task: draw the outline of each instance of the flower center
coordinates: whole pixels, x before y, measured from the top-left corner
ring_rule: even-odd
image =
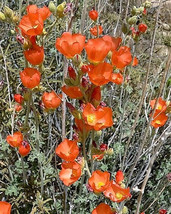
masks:
[[[118,192],[117,194],[116,192],[116,198],[119,200],[121,200],[123,196],[122,194]]]
[[[160,120],[156,120],[156,124],[161,124],[161,121]]]
[[[97,189],[99,189],[105,185],[103,182],[98,182],[97,187]]]
[[[89,125],[94,125],[95,120],[96,118],[94,114],[91,114],[87,116],[87,121]]]

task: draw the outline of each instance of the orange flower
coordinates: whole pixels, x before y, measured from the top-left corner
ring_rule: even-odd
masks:
[[[79,153],[79,148],[76,141],[68,140],[69,139],[64,139],[58,146],[55,151],[55,152],[58,156],[66,161],[74,161],[77,157]]]
[[[23,136],[21,132],[16,132],[12,135],[8,135],[6,138],[6,141],[13,147],[19,147],[23,140]]]
[[[118,69],[122,69],[126,66],[130,64],[132,60],[131,51],[130,53],[130,48],[129,48],[126,46],[122,46],[118,51],[114,50],[112,54],[112,64],[118,68]]]
[[[18,105],[15,105],[15,110],[16,112],[20,112],[22,110],[22,106],[20,104],[16,104]]]
[[[153,126],[155,128],[162,127],[166,122],[168,118],[165,113],[160,113],[160,111],[158,110],[156,110],[154,116],[153,115],[153,120],[151,122],[151,126]]]
[[[0,201],[0,214],[10,214],[11,212],[11,204],[7,202],[3,201]]]
[[[87,103],[83,109],[83,118],[85,121],[85,123],[91,126],[93,126],[94,130],[98,131],[104,128],[105,128],[109,127],[113,125],[112,116],[112,110],[108,107],[104,107],[98,106],[96,109],[91,103]]]
[[[17,103],[22,104],[24,100],[23,96],[22,96],[19,94],[15,94],[14,97],[14,99]]]
[[[94,26],[94,27],[90,29],[90,33],[95,36],[100,35],[102,34],[103,30],[102,26],[100,25],[98,26]],[[97,28],[97,27],[98,27],[99,28]],[[97,30],[98,29],[98,32]]]
[[[145,33],[147,29],[147,25],[142,23],[141,22],[138,26],[138,28],[141,33]]]
[[[120,85],[118,84],[122,84],[124,79],[123,80],[123,75],[120,73],[112,73],[110,81],[112,81],[114,83]]]
[[[137,57],[134,57],[132,64],[132,66],[137,66],[138,65],[138,61]]]
[[[79,87],[75,86],[65,86],[67,85],[64,86],[61,88],[64,93],[68,96],[73,99],[78,99],[82,97],[83,95]]]
[[[158,110],[160,112],[165,112],[167,108],[167,105],[165,100],[164,100],[160,97],[158,100],[157,107],[156,105],[156,110]],[[152,108],[153,110],[155,105],[156,99],[152,100],[150,102],[151,109]]]
[[[81,174],[81,165],[74,161],[75,162],[63,162],[62,165],[62,169],[59,174],[60,179],[61,179],[66,186],[69,186],[74,183],[80,178]]]
[[[26,15],[23,16],[20,22],[18,27],[19,27],[24,34],[32,36],[39,35],[42,33],[43,29],[43,20],[41,16],[38,12],[37,10],[36,12],[32,13],[30,12]]]
[[[31,148],[28,142],[27,141],[23,141],[20,146],[19,145],[18,151],[21,156],[23,156],[23,157],[28,155],[31,149]]]
[[[42,63],[44,59],[44,51],[43,47],[37,46],[39,45],[34,45],[33,47],[28,50],[24,51],[24,55],[26,59],[30,64],[34,65],[38,65]]]
[[[118,49],[118,48],[120,45],[122,41],[123,40],[119,37],[112,37],[108,35],[106,35],[102,37],[104,41],[105,41],[109,42],[111,47],[110,50],[110,51],[114,51],[114,50]]]
[[[92,212],[92,214],[114,214],[114,213],[109,205],[105,204],[106,203],[102,203],[98,205]]]
[[[122,171],[120,170],[118,171],[117,172],[115,176],[115,179],[116,183],[120,185],[124,179],[124,176]]]
[[[73,34],[73,35],[69,32],[64,32],[61,37],[56,39],[56,49],[61,53],[68,58],[73,58],[76,54],[80,54],[82,51],[84,47],[85,43],[85,36],[84,36],[80,34]]]
[[[89,15],[90,19],[93,19],[91,20],[96,21],[98,17],[98,12],[95,10],[91,10],[90,12],[89,10]]]
[[[24,86],[31,89],[39,85],[40,81],[40,76],[41,76],[40,72],[36,69],[30,68],[26,68],[21,72],[20,73],[20,77],[22,82]]]
[[[125,188],[122,188],[117,184],[113,181],[111,181],[110,184],[107,189],[103,192],[105,196],[111,200],[111,201],[116,202],[120,202],[130,197],[131,197],[130,191],[129,188],[123,189]]]
[[[111,46],[109,42],[108,41],[104,41],[103,38],[97,38],[95,39],[89,39],[85,46],[85,49],[87,53],[88,59],[89,61],[94,63],[98,63],[104,60],[104,59],[107,55],[109,51],[111,48]]]
[[[101,63],[100,63],[96,66],[90,71],[88,73],[90,80],[92,83],[98,86],[100,86],[108,83],[110,80],[111,74],[112,76],[113,69],[112,65],[108,64],[110,63],[103,62]]]
[[[44,6],[44,7],[38,9],[38,12],[43,20],[44,22],[51,14],[51,13],[48,7]]]
[[[90,186],[93,190],[96,193],[100,193],[106,190],[107,186],[108,187],[110,183],[110,173],[106,172],[108,171],[103,172],[99,170],[97,170],[93,172],[91,177],[89,178],[88,182]]]
[[[61,103],[61,101],[62,95],[58,95],[53,91],[49,92],[48,94],[48,92],[44,92],[42,97],[42,101],[46,109],[54,109],[58,108]]]

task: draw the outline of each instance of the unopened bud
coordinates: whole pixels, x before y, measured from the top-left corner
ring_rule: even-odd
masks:
[[[9,32],[13,35],[16,33],[14,32],[16,31],[12,30]]]
[[[82,59],[80,55],[78,54],[76,54],[72,59],[75,64],[79,65],[82,61]]]
[[[4,11],[5,16],[11,18],[12,18],[14,14],[13,12],[14,11],[9,8],[10,7],[5,6]]]
[[[128,25],[124,22],[122,25],[122,32],[125,34],[127,34],[129,30]]]
[[[142,5],[146,8],[150,8],[151,6],[151,2],[147,1]]]
[[[122,214],[128,214],[128,209],[125,205],[122,210]]]
[[[57,9],[56,7],[57,14],[60,18],[64,17],[64,11],[66,4],[66,2],[65,2],[61,3],[61,4],[57,6]]]
[[[50,0],[48,7],[50,11],[51,11],[53,15],[56,15],[56,8],[55,4],[51,1]]]
[[[114,154],[114,153],[112,148],[108,149],[104,152],[108,155],[111,156]]]
[[[6,19],[5,14],[1,12],[0,13],[0,21],[5,21]]]
[[[13,23],[17,24],[18,22],[19,24],[19,17],[17,16],[13,16],[12,19]]]
[[[136,15],[137,8],[135,7],[137,6],[133,6],[133,8],[131,12],[131,13],[133,16]]]
[[[136,10],[140,13],[143,13],[144,9],[144,7],[140,7]]]
[[[128,24],[132,25],[136,23],[137,21],[137,16],[134,16],[128,19]]]

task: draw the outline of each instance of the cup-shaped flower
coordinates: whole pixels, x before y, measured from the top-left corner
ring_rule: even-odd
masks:
[[[108,205],[104,203],[102,203],[98,205],[92,212],[92,214],[114,214],[114,211],[112,211],[111,207]]]
[[[61,101],[62,95],[58,95],[53,91],[49,92],[44,92],[42,97],[42,101],[46,109],[54,109],[58,108],[61,103]]]
[[[39,13],[38,12],[37,10],[36,12],[32,13],[30,12],[22,17],[22,18],[19,24],[19,27],[24,34],[27,35],[31,36],[40,35],[42,33],[43,29],[43,20]]]
[[[101,170],[97,170],[93,172],[91,177],[89,178],[88,183],[92,189],[93,189],[94,193],[100,193],[106,190],[110,183],[110,173],[106,171],[105,172],[99,171]]]
[[[104,41],[103,38],[97,38],[95,39],[89,39],[85,46],[85,49],[87,53],[88,60],[93,63],[98,63],[104,60],[111,48],[111,46],[109,42],[108,41]]]
[[[164,125],[167,121],[168,117],[163,111],[162,113],[158,110],[156,110],[154,114],[153,119],[151,122],[151,126],[155,127],[153,128],[158,128],[164,126]]]
[[[41,74],[40,73],[37,69],[31,68],[26,68],[21,72],[20,73],[20,77],[23,85],[27,88],[31,89],[39,85],[40,81]]]
[[[118,69],[122,69],[126,66],[127,66],[132,62],[132,58],[130,50],[130,48],[126,46],[121,46],[123,47],[120,47],[118,51],[116,50],[113,51],[112,56],[112,64],[118,68]]]
[[[82,97],[83,95],[79,87],[75,86],[67,86],[65,85],[61,88],[64,93],[68,96],[73,99],[78,99]]]
[[[97,26],[95,26],[90,29],[90,33],[95,36],[101,35],[103,31],[103,29],[101,25]]]
[[[115,182],[120,185],[124,179],[124,175],[122,171],[120,170],[118,170],[115,176]]]
[[[109,127],[113,125],[112,115],[112,111],[111,108],[107,107],[98,106],[96,109],[91,103],[87,103],[83,109],[83,118],[85,121],[85,123],[93,127],[94,130],[98,131],[105,128]]]
[[[68,140],[69,139],[64,139],[57,147],[55,151],[56,154],[61,158],[66,161],[74,161],[77,157],[79,153],[79,148],[76,141]]]
[[[108,35],[106,35],[102,37],[104,41],[110,42],[109,43],[111,47],[110,50],[111,51],[117,50],[120,45],[122,41],[123,40],[119,37],[112,37]]]
[[[14,99],[17,103],[22,104],[24,100],[24,97],[23,96],[19,94],[15,94],[14,97]]]
[[[11,204],[5,201],[0,201],[0,214],[11,214]]]
[[[42,63],[44,59],[44,50],[42,46],[41,47],[37,45],[32,46],[29,50],[24,51],[24,55],[26,59],[30,64],[34,65],[38,65]]]
[[[105,196],[111,200],[111,201],[116,202],[120,202],[126,199],[131,197],[130,190],[129,188],[123,188],[121,187],[113,181],[111,181],[110,184],[107,189],[103,192]]]
[[[19,154],[23,157],[28,155],[29,154],[31,149],[30,144],[26,141],[22,141],[22,142],[18,149]]]
[[[21,144],[23,140],[23,136],[21,132],[16,132],[12,135],[8,135],[6,138],[6,141],[13,147],[19,147]]]
[[[62,169],[59,174],[60,179],[61,179],[66,186],[69,186],[76,182],[80,177],[81,175],[81,165],[74,161],[75,162],[63,162],[62,165]]]
[[[113,70],[112,64],[111,66],[110,64],[105,62],[102,62],[97,65],[90,71],[88,73],[90,80],[94,85],[101,86],[107,84],[110,80]]]
[[[73,34],[73,35],[69,32],[64,32],[61,37],[56,39],[56,49],[61,53],[68,58],[73,58],[76,54],[80,54],[82,51],[84,47],[85,43],[85,36],[84,36],[80,34]]]
[[[147,29],[147,25],[146,24],[140,23],[138,26],[139,32],[144,33],[145,33]]]
[[[90,19],[93,19],[91,20],[96,21],[98,17],[98,12],[95,10],[91,10],[90,12],[89,10],[89,15]]]
[[[45,21],[51,14],[51,13],[47,7],[45,5],[43,8],[39,8],[35,5],[29,5],[27,8],[27,14],[23,16],[19,24],[19,27],[24,34],[29,36],[33,36],[40,35],[42,33],[43,29],[43,21]]]
[[[165,100],[164,100],[160,97],[158,100],[157,107],[156,105],[156,110],[160,112],[165,112],[167,108],[167,105]],[[152,108],[153,110],[155,105],[156,99],[152,100],[150,102],[151,109]]]
[[[112,73],[110,81],[112,81],[114,83],[119,85],[122,84],[124,79],[122,74],[120,73]]]

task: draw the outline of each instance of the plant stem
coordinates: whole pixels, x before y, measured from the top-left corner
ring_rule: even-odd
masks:
[[[21,157],[21,161],[23,173],[23,178],[24,186],[26,183],[26,172],[24,166],[24,161],[23,157]]]

